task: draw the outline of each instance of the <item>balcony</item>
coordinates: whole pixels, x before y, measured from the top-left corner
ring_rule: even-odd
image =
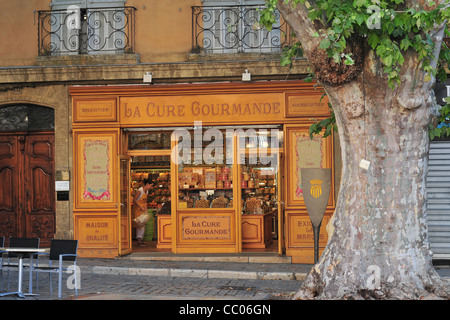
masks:
[[[105,8],[93,9],[38,11],[38,56],[54,56],[77,55],[86,54],[90,55],[113,54],[118,55],[123,54],[134,53],[135,23],[135,7],[123,7],[119,8]]]
[[[192,9],[192,26],[193,30],[192,47],[192,53],[216,54],[221,53],[274,53],[281,52],[283,48],[293,44],[295,39],[291,35],[291,31],[287,23],[281,19],[280,14],[277,13],[278,21],[270,32],[259,24],[259,10],[263,10],[263,6],[194,6]]]

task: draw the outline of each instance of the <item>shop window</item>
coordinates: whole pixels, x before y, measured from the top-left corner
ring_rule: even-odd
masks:
[[[154,132],[150,133],[133,133],[128,135],[128,150],[170,150],[171,146],[171,132],[165,132],[161,133],[159,132]]]
[[[186,129],[178,137],[178,171],[179,209],[202,208],[233,208],[233,202],[233,136],[217,129],[210,129],[205,131],[188,132]]]

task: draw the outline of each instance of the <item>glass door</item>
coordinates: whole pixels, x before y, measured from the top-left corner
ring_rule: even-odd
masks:
[[[119,233],[119,255],[130,254],[132,250],[131,233],[131,221],[130,198],[130,157],[126,156],[119,156],[119,182],[120,202],[118,212],[118,217],[120,222]]]
[[[282,256],[285,252],[285,247],[284,212],[285,207],[284,196],[285,195],[284,191],[285,187],[284,180],[284,153],[278,151],[278,165],[277,186],[278,184],[277,196],[278,200],[277,205],[277,224],[276,229],[277,227],[278,249],[278,254]]]
[[[281,177],[281,151],[279,130],[275,129],[270,132],[265,130],[253,131],[248,130],[242,135],[238,136],[238,151],[239,175],[240,181],[238,185],[239,190],[242,228],[242,248],[247,251],[255,250],[264,251],[282,252],[283,224],[282,218]]]

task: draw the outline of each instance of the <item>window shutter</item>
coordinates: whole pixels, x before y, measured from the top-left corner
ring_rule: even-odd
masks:
[[[73,5],[78,7],[82,9],[92,8],[96,8],[119,7],[124,7],[126,0],[52,0],[50,5],[53,10],[64,10]]]
[[[76,6],[80,8],[86,8],[86,2],[89,0],[52,0],[50,6],[52,9],[53,10],[65,10],[70,6]]]

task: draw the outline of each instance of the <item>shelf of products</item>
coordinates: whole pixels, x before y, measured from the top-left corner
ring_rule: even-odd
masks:
[[[143,185],[143,181],[146,179],[150,180],[152,187],[149,191],[147,201],[149,209],[155,209],[158,214],[171,214],[170,204],[171,206],[171,178],[169,157],[160,156],[162,157],[152,157],[151,161],[147,161],[149,157],[132,157],[131,174],[131,196],[133,199],[135,191]],[[158,164],[158,166],[152,166],[152,164]]]
[[[229,208],[233,207],[233,194],[232,167],[225,165],[217,165],[213,166],[201,165],[196,166],[183,166],[178,174],[179,204],[179,209],[198,208]]]
[[[277,172],[275,168],[269,166],[255,165],[241,165],[241,206],[243,214],[259,214],[272,213],[277,210]]]
[[[272,165],[267,160],[263,163],[259,161],[250,160],[248,154],[242,154],[243,159],[243,163],[240,168],[241,205],[242,221],[242,244],[243,248],[256,248],[261,249],[266,248],[272,244],[273,240],[273,227],[277,225],[278,201],[277,197],[278,195],[278,168]]]

